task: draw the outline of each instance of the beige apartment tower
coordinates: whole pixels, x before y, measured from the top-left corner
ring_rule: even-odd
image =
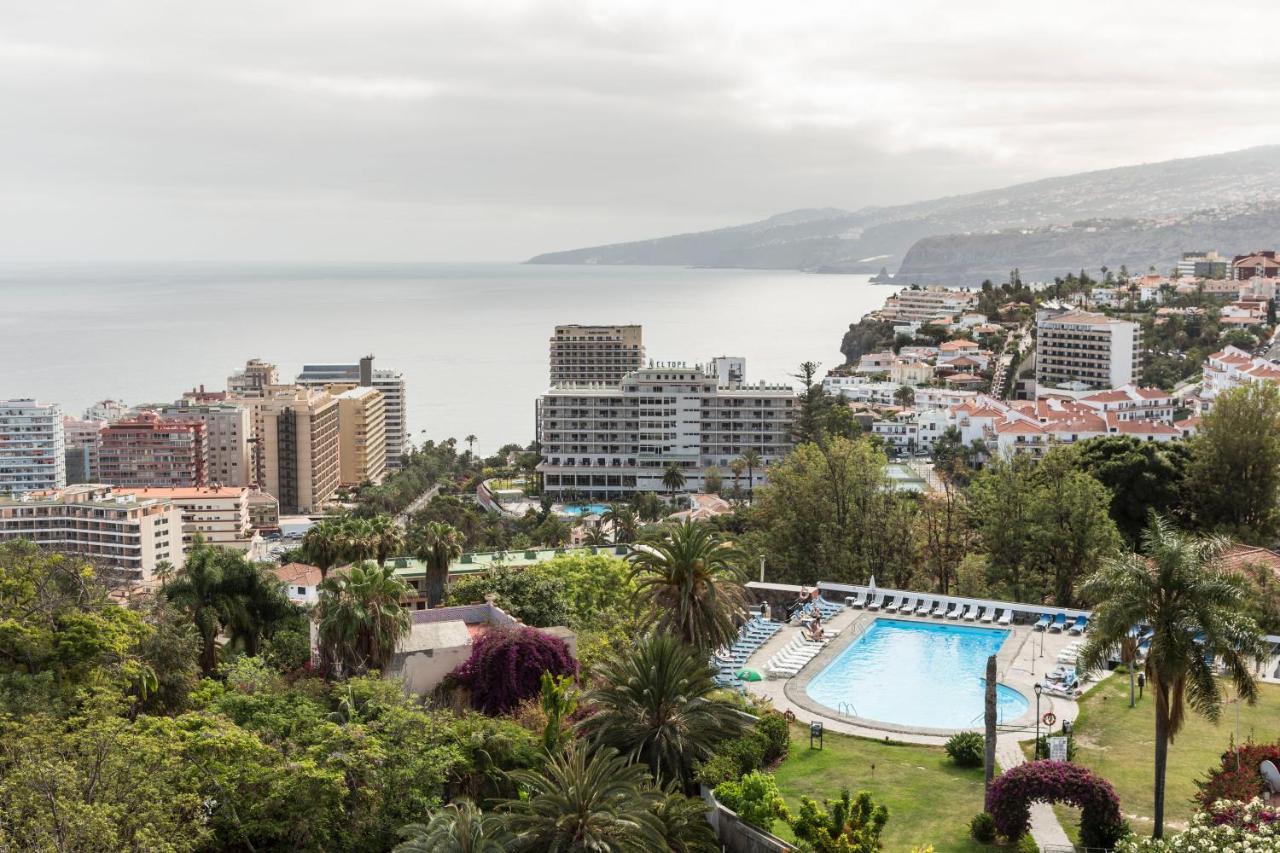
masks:
[[[641,325],[604,326],[558,325],[549,341],[550,353],[550,383],[551,387],[599,383],[616,386],[628,374],[644,367],[644,350]]]
[[[327,391],[293,386],[265,386],[261,397],[245,398],[241,401],[250,407],[256,443],[256,461],[259,487],[279,500],[281,514],[306,514],[317,512],[334,497],[338,487],[340,466],[339,449],[338,402]]]
[[[327,387],[338,403],[340,470],[339,480],[342,486],[358,486],[367,482],[379,484],[386,474],[386,428],[385,405],[383,394],[375,388],[344,385],[332,385]]]

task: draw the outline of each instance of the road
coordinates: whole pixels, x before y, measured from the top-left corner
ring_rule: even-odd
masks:
[[[395,523],[403,528],[407,528],[408,522],[413,513],[423,508],[439,491],[442,484],[437,483],[420,495],[401,513],[395,517]]]

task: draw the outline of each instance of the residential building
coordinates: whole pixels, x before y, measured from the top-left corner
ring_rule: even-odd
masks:
[[[203,423],[166,419],[151,411],[143,411],[135,416],[107,424],[101,431],[97,472],[101,482],[121,487],[156,487],[177,488],[203,486],[206,482],[207,448]]]
[[[31,493],[18,498],[0,499],[0,541],[25,539],[47,549],[90,559],[118,573],[123,580],[150,581],[161,561],[180,569],[184,563],[181,512],[167,500],[116,494],[110,486],[82,484],[49,491]]]
[[[0,495],[20,495],[33,491],[61,488],[66,485],[66,464],[63,414],[58,404],[42,404],[32,399],[0,400]]]
[[[182,547],[185,553],[190,548],[197,533],[210,545],[246,551],[252,546],[254,535],[249,516],[249,491],[247,487],[219,487],[114,489],[116,495],[131,496],[138,500],[156,499],[166,501],[178,508],[181,518]]]
[[[884,319],[892,321],[927,322],[947,317],[969,313],[978,304],[978,294],[972,291],[952,289],[941,287],[907,288],[890,297],[881,313]]]
[[[89,421],[100,421],[113,422],[127,416],[130,412],[130,407],[121,400],[106,399],[97,402],[87,408],[82,419]]]
[[[1137,323],[1111,318],[1103,314],[1081,311],[1070,312],[1041,318],[1037,321],[1037,335],[1035,347],[1036,381],[1038,386],[1075,385],[1099,389],[1108,389],[1132,383],[1140,372],[1141,330]]]
[[[250,408],[256,443],[257,480],[259,487],[279,500],[279,512],[287,514],[308,514],[318,511],[333,498],[338,488],[340,467],[339,448],[338,405],[336,400],[324,390],[292,386],[265,386],[260,397],[244,397],[239,400]]]
[[[102,428],[106,426],[106,421],[101,420],[89,421],[64,416],[63,421],[67,485],[98,482],[97,474],[98,452]]]
[[[1177,266],[1177,277],[1188,277],[1208,279],[1227,279],[1232,266],[1232,262],[1215,251],[1209,252],[1183,252]]]
[[[201,392],[195,391],[184,395],[183,399],[173,404],[154,409],[163,419],[203,424],[207,451],[206,482],[235,487],[249,486],[255,482],[252,453],[252,421],[249,407],[233,402],[224,401],[195,402]]]
[[[1114,414],[1119,420],[1150,420],[1172,422],[1175,410],[1177,406],[1172,394],[1156,388],[1141,387],[1129,384],[1117,388],[1098,392],[1078,398],[1080,403],[1104,414]]]
[[[247,361],[243,370],[228,377],[227,384],[227,390],[230,395],[245,397],[262,396],[266,388],[278,385],[278,369],[276,365],[255,358]]]
[[[668,492],[662,477],[672,464],[686,477],[682,492],[702,492],[704,471],[712,467],[727,471],[732,460],[753,448],[763,460],[754,472],[756,486],[764,482],[765,468],[789,453],[796,402],[796,392],[788,385],[729,381],[715,375],[714,366],[692,368],[682,363],[656,364],[630,373],[618,384],[589,384],[553,387],[539,399],[537,418],[544,492],[556,499],[612,500],[640,492]]]
[[[248,507],[250,526],[257,531],[267,530],[272,531],[278,530],[280,526],[279,507],[279,501],[273,496],[260,490],[250,490],[248,497]]]
[[[1280,277],[1280,261],[1275,250],[1256,251],[1251,254],[1236,256],[1232,262],[1232,278],[1238,281],[1247,280],[1255,277],[1268,278]]]
[[[386,440],[384,398],[380,392],[371,387],[332,385],[327,387],[338,403],[339,446],[340,466],[339,482],[345,486],[358,486],[364,483],[380,484],[386,472]]]
[[[305,606],[318,604],[318,584],[323,579],[320,568],[306,564],[293,562],[273,569],[273,573],[284,585],[286,596],[295,604]]]
[[[854,370],[855,374],[872,375],[882,373],[888,373],[898,357],[891,351],[882,351],[884,352],[867,353],[861,356]]]
[[[1226,391],[1252,383],[1267,383],[1280,384],[1280,363],[1254,356],[1243,350],[1233,346],[1227,346],[1222,350],[1208,356],[1203,366],[1200,398],[1205,408],[1210,408],[1217,397]]]
[[[626,375],[642,368],[645,360],[641,325],[604,326],[602,325],[557,325],[549,341],[550,387],[588,383],[619,384]]]
[[[405,382],[402,372],[390,369],[375,369],[373,355],[362,357],[357,364],[306,364],[297,378],[297,384],[310,388],[322,388],[331,384],[350,384],[361,387],[373,387],[382,394],[384,405],[386,464],[387,470],[399,470],[403,464],[403,457],[409,450]]]

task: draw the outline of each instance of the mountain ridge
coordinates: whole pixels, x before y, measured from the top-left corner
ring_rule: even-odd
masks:
[[[1257,248],[1246,243],[1257,235],[1251,215],[1280,201],[1280,144],[1210,155],[1139,164],[1041,179],[1005,187],[896,205],[859,208],[798,208],[757,221],[720,229],[540,254],[528,263],[644,264],[873,273],[885,265],[917,280],[972,285],[975,264],[938,261],[939,237],[961,255],[969,253],[966,243],[996,252],[979,266],[1007,270],[1016,256],[1025,258],[1027,241],[988,239],[1009,230],[1067,229],[1057,235],[1043,233],[1037,243],[1053,262],[1069,263],[1056,272],[1108,263],[1170,264],[1176,256],[1153,256],[1168,247],[1169,227],[1183,221],[1178,238],[1192,241],[1180,250],[1217,248],[1227,251]],[[1122,230],[1107,229],[1118,241],[1111,245],[1070,233],[1073,224],[1091,220],[1135,223]],[[1080,253],[1109,248],[1116,256],[1086,257]],[[1147,239],[1146,232],[1164,229],[1156,239]],[[1237,236],[1230,223],[1242,225]]]

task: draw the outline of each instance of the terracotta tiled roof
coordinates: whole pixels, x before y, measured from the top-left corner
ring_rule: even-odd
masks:
[[[293,586],[316,587],[322,579],[321,570],[317,567],[306,564],[294,562],[273,569],[274,573],[279,580],[288,585]]]

